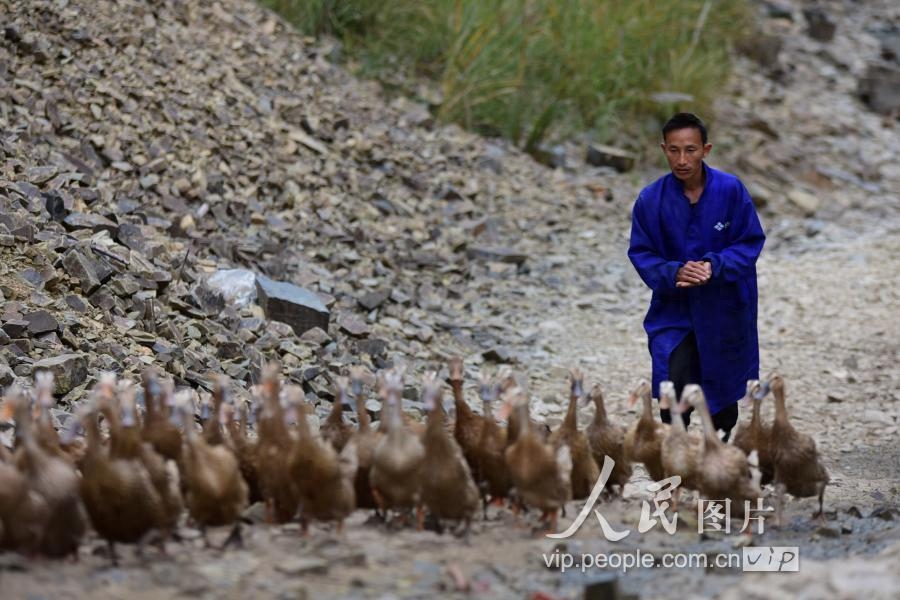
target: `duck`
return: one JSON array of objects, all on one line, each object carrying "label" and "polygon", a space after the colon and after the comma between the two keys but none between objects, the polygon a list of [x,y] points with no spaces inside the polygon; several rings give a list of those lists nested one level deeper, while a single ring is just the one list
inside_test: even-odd
[{"label": "duck", "polygon": [[286,416],[280,402],[280,377],[281,367],[274,362],[264,367],[260,386],[255,392],[259,399],[261,409],[258,422],[258,434],[255,461],[261,495],[266,506],[266,520],[270,523],[286,523],[295,517],[299,502],[295,492],[295,488],[285,476],[294,441],[286,422]]},{"label": "duck", "polygon": [[76,468],[85,450],[84,445],[79,438],[73,438],[66,444],[62,443],[59,433],[54,425],[50,409],[56,405],[52,394],[54,386],[54,377],[52,371],[39,371],[35,374],[34,397],[34,408],[37,415],[34,425],[35,436],[40,445],[45,451],[54,456],[65,460]]},{"label": "duck", "polygon": [[630,479],[633,471],[632,466],[625,453],[624,446],[625,431],[622,427],[610,421],[606,412],[602,389],[599,383],[594,383],[586,400],[593,402],[595,409],[594,417],[586,432],[588,441],[593,458],[598,466],[603,465],[607,456],[614,462],[613,468],[605,484],[605,491],[611,491],[615,485],[621,498],[624,494],[624,487]]},{"label": "duck", "polygon": [[174,533],[183,510],[180,473],[174,461],[168,460],[158,453],[151,444],[143,440],[142,429],[136,405],[136,394],[132,383],[128,381],[121,381],[118,386],[119,408],[120,419],[110,419],[110,456],[115,459],[132,460],[139,460],[148,473],[150,480],[162,503],[163,517],[159,530],[158,544],[161,551],[165,553],[165,541]]},{"label": "duck", "polygon": [[350,369],[350,383],[352,394],[355,400],[358,427],[350,438],[357,451],[357,471],[354,481],[357,508],[378,509],[373,495],[369,477],[374,459],[375,450],[384,432],[372,430],[370,418],[365,406],[366,397],[364,391],[365,367],[355,366]]},{"label": "duck", "polygon": [[179,418],[173,414],[172,408],[174,404],[174,387],[171,382],[161,385],[157,377],[153,371],[147,369],[142,372],[142,380],[146,413],[143,420],[141,434],[143,440],[151,444],[154,450],[166,460],[172,460],[181,469],[182,435],[178,425]]},{"label": "duck", "polygon": [[468,534],[473,516],[480,502],[480,495],[469,466],[458,443],[446,430],[444,424],[445,414],[437,408],[441,404],[442,386],[438,381],[436,372],[426,373],[423,383],[422,401],[427,414],[427,428],[423,439],[424,453],[421,484],[421,494],[423,503],[437,521],[439,531],[441,518],[463,522],[463,533]]},{"label": "duck", "polygon": [[336,452],[340,453],[355,431],[352,425],[344,421],[343,414],[343,408],[345,404],[349,404],[347,395],[348,381],[346,377],[336,377],[334,384],[335,393],[330,413],[320,428],[321,436],[332,445]]},{"label": "duck", "polygon": [[29,402],[23,390],[14,387],[8,394],[6,402],[15,416],[16,428],[17,452],[16,465],[25,477],[27,487],[41,497],[46,504],[49,516],[36,549],[37,553],[52,558],[61,558],[75,555],[87,528],[87,516],[79,494],[79,476],[70,462],[43,449],[36,439]]},{"label": "duck", "polygon": [[[12,454],[0,443],[0,550],[8,550],[17,551],[27,556],[33,555],[37,553],[44,531],[50,517],[49,509],[43,497],[35,490],[31,488],[25,475],[14,463]],[[11,406],[4,405],[4,422],[12,418]]]},{"label": "duck", "polygon": [[588,497],[599,479],[600,471],[598,466],[592,455],[587,437],[584,432],[579,431],[577,423],[577,407],[579,399],[583,396],[583,372],[578,368],[573,368],[570,372],[569,380],[570,386],[569,400],[566,414],[562,423],[550,436],[548,441],[556,448],[562,445],[569,445],[572,463],[571,482],[573,499],[584,499]]},{"label": "duck", "polygon": [[201,411],[202,435],[207,444],[211,446],[226,444],[225,430],[228,420],[224,418],[226,410],[227,390],[227,383],[223,377],[213,377],[214,381],[211,401],[207,400],[201,401]]},{"label": "duck", "polygon": [[238,459],[241,473],[248,487],[248,502],[252,504],[264,501],[260,486],[257,462],[257,439],[249,436],[249,428],[253,422],[256,406],[252,401],[240,401],[239,419],[228,419],[226,426],[228,431],[228,437],[231,441],[231,447]]},{"label": "duck", "polygon": [[504,499],[508,497],[512,486],[512,479],[505,458],[505,450],[507,446],[507,431],[496,420],[493,414],[492,404],[497,401],[499,394],[499,386],[495,385],[487,372],[483,371],[479,375],[479,394],[482,401],[483,415],[484,422],[477,448],[477,472],[481,478],[479,482],[484,499],[483,510],[486,519],[488,502],[495,503],[502,503]]},{"label": "duck", "polygon": [[464,366],[461,357],[454,356],[449,361],[449,379],[454,399],[455,409],[454,438],[459,445],[467,462],[477,479],[481,480],[481,475],[478,471],[478,445],[480,441],[485,421],[483,417],[474,412],[464,398],[463,389]]},{"label": "duck", "polygon": [[761,416],[761,407],[762,401],[768,391],[768,383],[762,385],[758,380],[749,380],[747,386],[748,392],[754,390],[749,398],[752,402],[752,412],[750,422],[743,421],[737,429],[732,442],[749,456],[755,450],[757,454],[757,467],[760,473],[760,485],[770,484],[774,475],[774,467],[771,450],[772,438],[772,426],[763,423]]},{"label": "duck", "polygon": [[631,462],[639,462],[643,464],[652,480],[657,481],[662,480],[665,476],[661,458],[661,443],[667,432],[669,425],[656,421],[652,414],[652,394],[650,382],[642,379],[631,393],[629,399],[629,406],[633,407],[640,398],[642,402],[643,410],[638,420],[631,425],[626,431],[624,439],[624,447],[626,455]]},{"label": "duck", "polygon": [[776,525],[783,525],[784,493],[788,493],[795,497],[818,497],[819,509],[813,515],[814,519],[824,520],[823,503],[824,491],[830,480],[829,474],[823,464],[815,443],[812,437],[796,430],[790,422],[785,402],[785,388],[783,376],[776,372],[768,377],[767,382],[775,400],[775,415],[771,429],[771,457],[774,468],[773,478],[776,494]]},{"label": "duck", "polygon": [[559,512],[571,498],[572,492],[571,479],[572,463],[571,452],[567,444],[563,444],[556,448],[544,441],[531,423],[527,396],[521,388],[516,387],[508,390],[506,400],[511,410],[510,423],[515,422],[518,433],[517,438],[505,449],[505,457],[517,495],[525,505],[542,510],[541,521],[546,527],[548,532],[556,533]]},{"label": "duck", "polygon": [[416,513],[416,526],[420,531],[424,526],[424,512],[421,502],[421,489],[425,451],[420,436],[404,427],[400,407],[401,395],[403,388],[403,368],[393,368],[381,373],[380,391],[382,395],[384,406],[382,413],[383,417],[380,429],[384,431],[384,435],[375,448],[369,478],[374,499],[382,515],[386,515],[388,509],[403,511],[414,509]]},{"label": "duck", "polygon": [[176,399],[185,434],[183,456],[185,485],[186,489],[185,502],[189,515],[199,527],[205,543],[209,546],[206,529],[211,526],[233,525],[231,531],[222,546],[224,548],[231,544],[242,545],[241,528],[238,519],[248,502],[248,490],[240,471],[236,456],[224,445],[210,446],[196,430],[194,425],[192,403],[189,395]]},{"label": "duck", "polygon": [[697,490],[700,486],[700,471],[702,466],[699,461],[701,456],[703,440],[700,436],[689,434],[686,429],[681,415],[686,409],[686,403],[676,401],[675,387],[673,381],[661,381],[660,386],[660,397],[659,408],[672,411],[672,423],[666,433],[661,445],[661,458],[665,477],[679,476],[680,484],[672,491],[672,508],[677,511],[680,496],[682,489]]},{"label": "duck", "polygon": [[[82,476],[79,482],[79,490],[94,529],[107,543],[112,564],[118,565],[115,543],[138,543],[140,555],[146,535],[164,529],[165,514],[162,501],[143,463],[137,456],[126,457],[113,451],[113,444],[108,448],[102,444],[98,418],[99,409],[95,398],[85,409],[80,419],[87,435],[87,449],[82,465]],[[116,428],[133,426],[133,415],[126,412],[121,423],[116,423]],[[121,454],[124,441],[116,440]],[[119,436],[119,432],[113,430],[110,434]]]},{"label": "duck", "polygon": [[303,400],[302,390],[292,386],[287,391],[289,406],[297,413],[297,439],[292,448],[292,453],[288,460],[286,474],[294,490],[294,494],[299,502],[300,519],[303,533],[307,533],[310,520],[336,522],[338,534],[342,532],[344,519],[356,509],[354,483],[357,467],[357,452],[353,443],[347,441],[339,454],[332,443],[313,433],[306,418],[312,407]]},{"label": "duck", "polygon": [[700,493],[708,499],[714,500],[731,499],[731,516],[739,516],[743,514],[745,501],[761,498],[761,490],[754,484],[747,457],[742,450],[731,444],[724,443],[717,434],[702,390],[698,384],[687,384],[682,393],[682,398],[700,412],[703,428],[701,452],[698,462],[702,467],[698,472],[699,476],[697,482]]}]

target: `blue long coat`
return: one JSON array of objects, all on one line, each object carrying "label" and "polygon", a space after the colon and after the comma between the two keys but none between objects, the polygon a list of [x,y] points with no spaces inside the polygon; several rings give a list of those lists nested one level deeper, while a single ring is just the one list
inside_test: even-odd
[{"label": "blue long coat", "polygon": [[[757,323],[758,301],[755,265],[766,239],[749,193],[737,177],[704,165],[707,183],[699,200],[693,207],[684,193],[682,183],[670,173],[643,189],[633,207],[631,237],[628,255],[641,278],[652,290],[652,299],[644,321],[652,362],[653,391],[658,396],[659,383],[668,378],[669,355],[690,331],[695,332],[701,365],[701,384],[712,415],[734,403],[745,394],[747,380],[759,377],[759,357]],[[710,283],[693,288],[675,288],[676,271],[688,260],[708,260],[713,268]]]}]

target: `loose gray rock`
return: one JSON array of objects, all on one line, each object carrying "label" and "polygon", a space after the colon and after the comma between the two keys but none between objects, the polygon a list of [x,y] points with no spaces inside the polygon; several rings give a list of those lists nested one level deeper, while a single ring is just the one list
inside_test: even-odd
[{"label": "loose gray rock", "polygon": [[803,13],[808,23],[807,33],[812,38],[819,41],[828,42],[832,40],[836,30],[836,23],[826,11],[820,7],[813,7],[804,9]]},{"label": "loose gray rock", "polygon": [[14,318],[8,320],[3,324],[2,328],[9,337],[15,339],[24,337],[29,327],[29,322],[23,319]]},{"label": "loose gray rock", "polygon": [[33,372],[38,372],[44,370],[50,371],[54,377],[54,395],[66,394],[75,387],[83,383],[87,376],[87,363],[84,356],[80,354],[64,354],[55,357],[47,358],[38,361],[33,364]]},{"label": "loose gray rock", "polygon": [[635,154],[621,149],[609,146],[597,144],[592,144],[588,146],[586,157],[586,161],[589,165],[604,167],[611,167],[620,172],[626,172],[633,169],[637,158]]},{"label": "loose gray rock", "polygon": [[382,305],[390,296],[390,290],[378,290],[376,291],[369,291],[357,300],[360,305],[367,310],[370,311]]},{"label": "loose gray rock", "polygon": [[526,262],[528,258],[526,254],[516,251],[510,248],[494,247],[496,248],[474,246],[468,248],[466,252],[469,259],[512,264],[519,266]]},{"label": "loose gray rock", "polygon": [[310,291],[290,283],[275,281],[263,276],[258,276],[256,282],[259,301],[268,319],[280,321],[291,326],[295,334],[301,335],[306,331],[314,327],[318,327],[323,330],[327,330],[330,318],[330,312],[316,295]]},{"label": "loose gray rock", "polygon": [[872,111],[883,114],[896,114],[900,109],[900,67],[884,63],[886,64],[870,64],[865,74],[858,82],[858,93],[861,99]]},{"label": "loose gray rock", "polygon": [[56,319],[47,311],[41,310],[23,315],[23,320],[28,322],[28,330],[33,335],[57,330],[59,325]]},{"label": "loose gray rock", "polygon": [[738,45],[738,49],[744,54],[749,57],[763,67],[768,68],[772,68],[777,65],[779,56],[781,52],[784,42],[781,36],[761,32],[757,32],[755,35],[747,37],[749,38]]},{"label": "loose gray rock", "polygon": [[12,384],[15,380],[16,376],[12,369],[8,365],[2,364],[0,367],[0,387],[6,388]]},{"label": "loose gray rock", "polygon": [[93,292],[100,286],[102,282],[98,272],[97,263],[78,251],[73,249],[66,254],[63,258],[63,265],[69,274],[77,279],[84,293],[89,294]]}]

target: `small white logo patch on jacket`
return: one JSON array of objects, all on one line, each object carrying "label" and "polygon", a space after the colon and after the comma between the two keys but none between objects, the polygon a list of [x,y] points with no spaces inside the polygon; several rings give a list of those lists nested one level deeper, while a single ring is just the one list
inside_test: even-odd
[{"label": "small white logo patch on jacket", "polygon": [[719,220],[714,227],[716,230],[720,232],[725,230],[725,229],[729,227],[730,223],[731,222],[726,222],[724,223],[720,221]]}]

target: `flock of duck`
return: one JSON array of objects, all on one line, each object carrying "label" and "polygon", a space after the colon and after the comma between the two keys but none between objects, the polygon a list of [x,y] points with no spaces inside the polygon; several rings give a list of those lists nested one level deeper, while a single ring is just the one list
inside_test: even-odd
[{"label": "flock of duck", "polygon": [[[175,393],[171,384],[146,371],[141,386],[105,374],[76,412],[76,425],[60,435],[51,422],[53,376],[38,372],[32,392],[12,387],[3,399],[3,419],[15,421],[15,447],[11,451],[0,445],[0,547],[33,556],[62,557],[75,554],[89,525],[108,543],[111,560],[116,561],[115,543],[157,544],[164,553],[166,541],[176,535],[184,511],[206,540],[206,527],[232,526],[224,546],[241,542],[240,516],[250,503],[263,502],[268,523],[283,523],[298,519],[305,534],[311,522],[335,522],[338,532],[354,509],[372,509],[379,519],[424,526],[426,511],[438,526],[452,520],[465,535],[480,508],[486,518],[488,505],[509,503],[515,513],[528,508],[541,510],[541,529],[556,531],[558,513],[569,500],[588,498],[598,479],[605,456],[615,461],[603,492],[621,495],[637,462],[657,481],[678,474],[683,488],[710,499],[732,499],[734,508],[761,496],[760,484],[773,483],[778,496],[776,521],[781,522],[784,492],[801,497],[818,495],[820,516],[827,476],[812,439],[791,426],[785,406],[784,380],[776,373],[763,382],[748,381],[747,399],[753,403],[752,416],[727,444],[716,434],[700,386],[687,386],[678,402],[671,382],[661,385],[660,404],[674,412],[672,426],[654,420],[650,383],[642,380],[631,394],[631,406],[641,399],[644,411],[626,430],[608,418],[599,384],[585,394],[581,370],[571,370],[567,413],[554,432],[530,419],[528,397],[509,370],[479,377],[480,415],[463,397],[463,361],[455,357],[448,366],[456,414],[451,420],[442,405],[443,384],[433,372],[423,377],[422,400],[428,416],[423,424],[402,412],[403,369],[381,370],[375,387],[383,403],[379,427],[373,427],[365,407],[371,374],[361,366],[336,379],[333,409],[317,431],[306,417],[311,410],[300,387],[281,385],[278,365],[268,365],[249,402],[235,402],[225,378],[217,380],[211,399],[200,406],[202,428],[197,428],[192,392]],[[688,433],[678,415],[690,405],[700,411],[704,434]],[[576,413],[579,402],[595,404],[595,417],[585,430],[578,430]],[[770,390],[776,399],[773,423],[763,424],[759,405]],[[357,425],[346,422],[342,406],[355,401]]]}]

